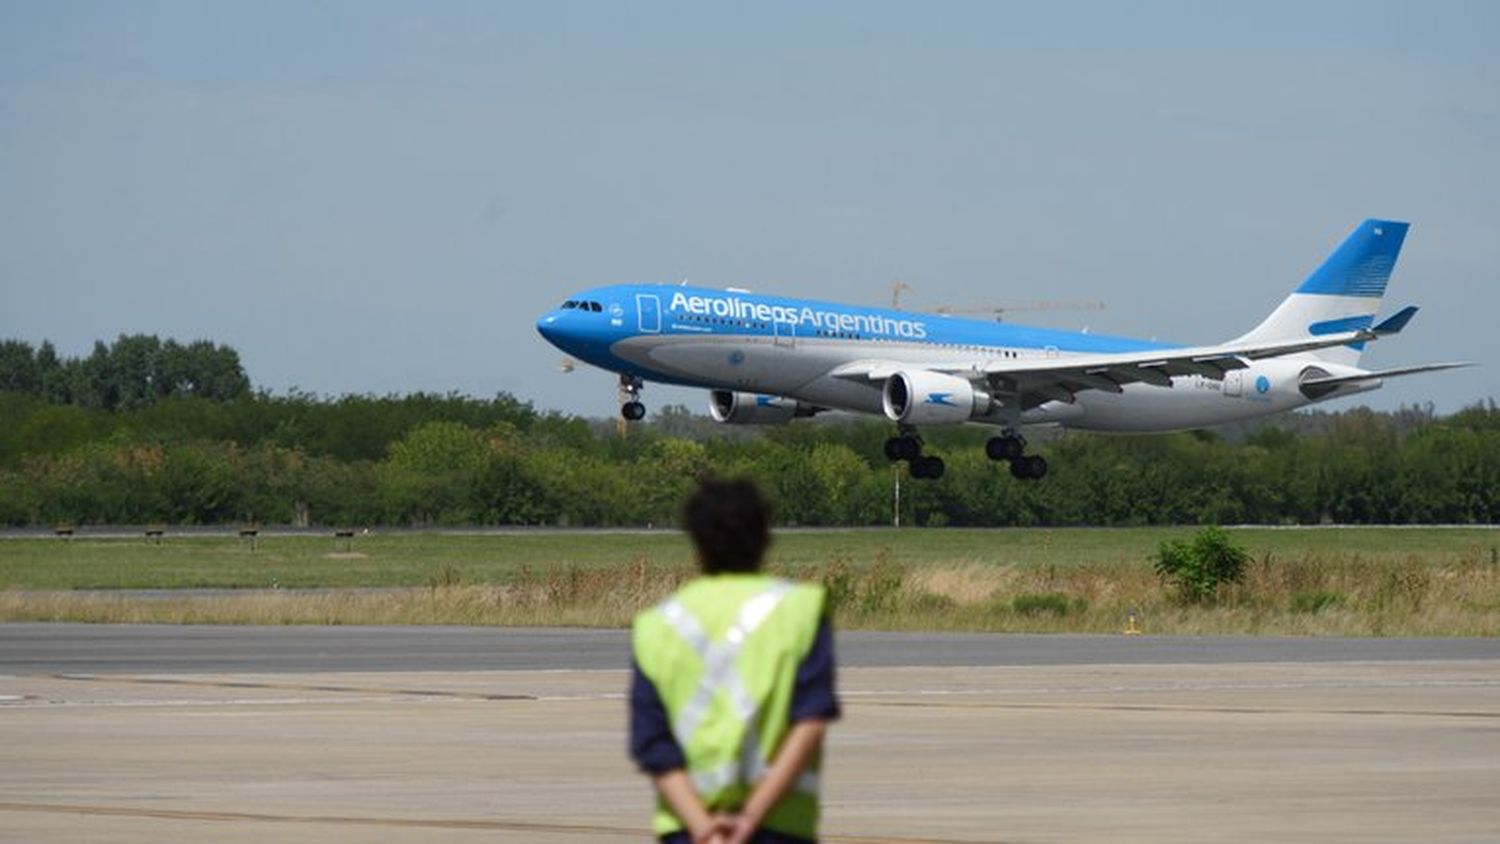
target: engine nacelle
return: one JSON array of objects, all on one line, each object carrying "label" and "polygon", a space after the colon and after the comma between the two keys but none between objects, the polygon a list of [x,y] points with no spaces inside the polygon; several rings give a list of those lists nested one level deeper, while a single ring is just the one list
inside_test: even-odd
[{"label": "engine nacelle", "polygon": [[1332,377],[1344,377],[1365,374],[1356,367],[1327,363],[1305,366],[1298,375],[1298,390],[1306,398],[1317,401],[1332,397],[1341,397],[1380,388],[1382,381],[1378,379],[1337,383],[1316,383],[1316,379]]},{"label": "engine nacelle", "polygon": [[1334,385],[1319,385],[1306,383],[1311,379],[1326,377],[1331,374],[1325,369],[1317,366],[1308,366],[1303,368],[1299,374],[1298,381],[1299,391],[1308,399],[1316,400],[1326,397],[1338,388]]},{"label": "engine nacelle", "polygon": [[897,422],[914,425],[935,424],[956,424],[989,414],[993,400],[991,396],[977,389],[967,379],[924,370],[899,371],[886,380],[882,394],[883,409],[888,418]]},{"label": "engine nacelle", "polygon": [[797,417],[812,415],[812,408],[791,399],[775,396],[715,389],[710,396],[710,412],[713,419],[718,423],[744,425],[763,425],[784,424]]}]

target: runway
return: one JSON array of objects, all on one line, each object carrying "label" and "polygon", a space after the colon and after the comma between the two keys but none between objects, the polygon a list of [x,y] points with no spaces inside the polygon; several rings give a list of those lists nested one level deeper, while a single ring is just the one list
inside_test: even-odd
[{"label": "runway", "polygon": [[[837,842],[966,842],[1495,841],[1500,813],[1500,643],[1489,640],[1337,640],[840,633],[842,720],[832,729],[825,773],[826,840]],[[0,625],[0,839],[32,842],[201,840],[322,842],[645,841],[650,796],[624,755],[625,640],[619,631],[434,628],[257,628]]]},{"label": "runway", "polygon": [[[621,630],[458,627],[272,627],[54,624],[0,624],[0,672],[260,672],[448,671],[618,668],[628,664],[628,634]],[[844,631],[837,636],[839,661],[847,667],[898,667],[1151,664],[1185,664],[1442,660],[1500,660],[1500,639],[1303,638],[1210,636],[1200,637],[882,633]]]}]

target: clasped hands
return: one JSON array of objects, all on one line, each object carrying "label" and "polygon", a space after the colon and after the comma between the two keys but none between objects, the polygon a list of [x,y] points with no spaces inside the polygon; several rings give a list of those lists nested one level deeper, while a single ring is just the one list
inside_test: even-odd
[{"label": "clasped hands", "polygon": [[709,824],[702,829],[691,832],[693,844],[748,844],[758,829],[758,824],[746,815],[719,813],[710,816]]}]

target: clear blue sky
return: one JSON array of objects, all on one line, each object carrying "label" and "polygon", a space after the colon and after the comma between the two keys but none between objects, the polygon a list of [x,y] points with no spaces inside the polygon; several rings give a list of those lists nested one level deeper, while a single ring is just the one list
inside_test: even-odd
[{"label": "clear blue sky", "polygon": [[[1472,358],[1482,369],[1396,381],[1367,399],[1378,408],[1432,400],[1444,411],[1500,393],[1500,163],[1500,3],[989,3],[851,4],[0,2],[0,336],[53,340],[64,353],[84,353],[94,339],[139,331],[235,345],[257,386],[322,392],[509,391],[545,407],[600,415],[614,412],[612,379],[594,370],[558,375],[559,356],[533,332],[535,316],[577,289],[603,282],[678,280],[870,303],[887,301],[892,279],[908,281],[910,307],[1101,298],[1106,311],[1035,315],[1033,322],[1193,342],[1223,340],[1252,326],[1363,217],[1385,216],[1414,222],[1386,306],[1417,303],[1425,309],[1402,337],[1374,347],[1373,366]],[[652,388],[647,402],[704,404],[697,392]]]}]

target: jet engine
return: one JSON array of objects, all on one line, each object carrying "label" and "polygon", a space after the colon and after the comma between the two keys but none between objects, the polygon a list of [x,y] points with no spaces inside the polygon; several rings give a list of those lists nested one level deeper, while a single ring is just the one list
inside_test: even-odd
[{"label": "jet engine", "polygon": [[1331,364],[1303,367],[1298,377],[1298,388],[1302,395],[1315,402],[1332,396],[1342,397],[1375,389],[1381,386],[1382,382],[1378,377],[1370,377],[1353,380],[1340,380],[1326,381],[1322,379],[1351,379],[1355,376],[1368,376],[1368,373],[1355,367]]},{"label": "jet engine", "polygon": [[990,411],[993,400],[990,395],[977,389],[968,379],[922,370],[897,372],[886,380],[882,395],[883,408],[887,417],[893,421],[913,425],[940,424],[955,424],[986,415]]},{"label": "jet engine", "polygon": [[711,391],[710,410],[712,418],[718,423],[741,425],[763,425],[784,424],[797,417],[813,415],[814,409],[795,400],[775,396],[724,390]]},{"label": "jet engine", "polygon": [[1330,373],[1326,369],[1316,366],[1307,366],[1302,369],[1298,378],[1299,391],[1308,399],[1316,400],[1325,397],[1337,389],[1336,385],[1322,385],[1306,383],[1310,380],[1329,377]]}]

